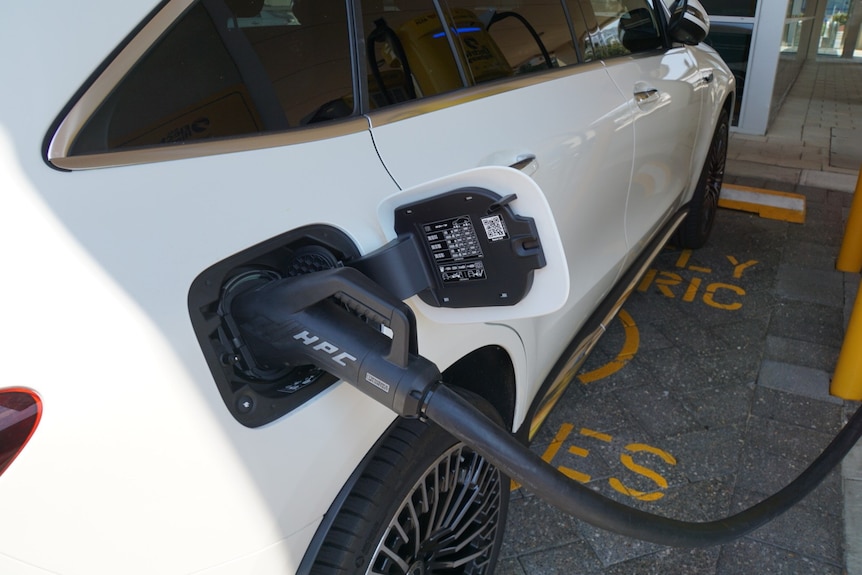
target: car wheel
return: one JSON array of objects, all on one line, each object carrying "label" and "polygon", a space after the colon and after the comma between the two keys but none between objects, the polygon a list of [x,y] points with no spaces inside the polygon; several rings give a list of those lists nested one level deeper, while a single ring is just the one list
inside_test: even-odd
[{"label": "car wheel", "polygon": [[726,110],[722,109],[704,164],[698,183],[690,204],[690,212],[678,230],[676,238],[676,242],[679,247],[694,249],[702,247],[707,241],[713,226],[718,206],[718,202],[725,171],[729,131],[729,117]]},{"label": "car wheel", "polygon": [[311,571],[315,575],[357,573],[389,575],[462,574],[492,574],[501,545],[509,497],[509,482],[503,474],[465,444],[459,442],[437,426],[413,420],[399,421],[378,448],[342,506],[323,542]]}]

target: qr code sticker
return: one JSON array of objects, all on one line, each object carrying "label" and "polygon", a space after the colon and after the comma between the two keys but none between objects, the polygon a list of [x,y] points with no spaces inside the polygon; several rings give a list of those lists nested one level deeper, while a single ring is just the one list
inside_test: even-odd
[{"label": "qr code sticker", "polygon": [[481,220],[485,230],[488,240],[492,242],[507,239],[508,235],[502,218],[499,214],[493,216],[485,217]]}]

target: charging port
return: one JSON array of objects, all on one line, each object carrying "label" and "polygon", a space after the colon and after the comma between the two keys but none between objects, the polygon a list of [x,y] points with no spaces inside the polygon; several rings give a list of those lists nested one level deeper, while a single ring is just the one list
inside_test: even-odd
[{"label": "charging port", "polygon": [[202,272],[193,282],[189,292],[188,305],[193,327],[221,396],[230,413],[246,427],[258,427],[279,418],[300,406],[336,381],[336,377],[311,364],[286,365],[282,363],[271,365],[250,354],[233,319],[233,302],[238,295],[275,281],[339,267],[360,257],[356,247],[347,236],[335,228],[319,225],[299,229],[278,236],[224,259]]}]

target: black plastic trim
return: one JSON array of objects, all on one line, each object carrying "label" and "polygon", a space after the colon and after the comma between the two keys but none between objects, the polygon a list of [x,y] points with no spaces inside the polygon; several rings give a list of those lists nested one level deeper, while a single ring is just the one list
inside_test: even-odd
[{"label": "black plastic trim", "polygon": [[[569,361],[578,351],[582,344],[593,336],[608,319],[609,316],[613,317],[630,294],[632,284],[638,280],[640,275],[646,271],[645,267],[651,262],[681,221],[680,216],[688,213],[689,204],[685,204],[667,222],[623,274],[601,303],[577,332],[557,361],[540,387],[532,402],[524,420],[515,435],[523,441],[528,441],[531,426],[538,411],[545,401],[555,382],[562,373],[569,370]],[[582,361],[589,355],[589,351],[583,356]]]},{"label": "black plastic trim", "polygon": [[[359,256],[359,251],[349,237],[338,229],[323,224],[304,227],[279,235],[224,259],[199,274],[192,283],[188,296],[189,313],[192,325],[219,392],[228,410],[239,423],[252,428],[270,423],[300,406],[336,381],[336,377],[311,366],[298,366],[288,370],[258,365],[248,365],[248,358],[231,345],[231,337],[236,335],[223,309],[224,289],[232,279],[254,270],[259,270],[275,277],[289,277],[331,266],[337,267]],[[297,258],[307,255],[310,250],[320,250],[322,255],[328,253],[332,257],[322,258],[307,271],[303,265],[297,265]]]}]

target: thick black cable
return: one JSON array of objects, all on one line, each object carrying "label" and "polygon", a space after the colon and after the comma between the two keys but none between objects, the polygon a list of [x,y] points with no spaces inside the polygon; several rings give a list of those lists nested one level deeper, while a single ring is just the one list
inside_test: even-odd
[{"label": "thick black cable", "polygon": [[639,510],[612,500],[563,475],[450,388],[440,383],[425,395],[423,415],[470,446],[505,473],[541,498],[562,511],[602,529],[658,544],[677,547],[701,547],[727,543],[756,529],[785,512],[811,492],[844,457],[862,435],[862,406],[858,410],[822,453],[799,476],[780,491],[747,509],[726,518],[704,522],[688,522],[669,518]]}]

